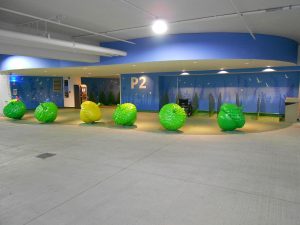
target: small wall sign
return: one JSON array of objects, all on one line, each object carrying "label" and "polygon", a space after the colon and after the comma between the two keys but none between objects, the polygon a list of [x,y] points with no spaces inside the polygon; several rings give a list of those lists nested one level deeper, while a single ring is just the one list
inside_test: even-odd
[{"label": "small wall sign", "polygon": [[134,89],[137,85],[139,89],[145,89],[147,88],[146,83],[147,80],[146,77],[142,76],[143,77],[131,77],[131,89]]}]

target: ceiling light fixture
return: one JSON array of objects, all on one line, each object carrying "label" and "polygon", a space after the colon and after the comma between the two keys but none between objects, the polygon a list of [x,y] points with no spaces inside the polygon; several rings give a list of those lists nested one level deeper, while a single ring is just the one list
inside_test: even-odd
[{"label": "ceiling light fixture", "polygon": [[229,72],[225,70],[221,69],[218,73],[219,74],[228,74]]},{"label": "ceiling light fixture", "polygon": [[166,33],[168,29],[168,25],[166,21],[161,19],[158,19],[154,21],[152,25],[152,30],[155,34],[160,35],[164,34]]},{"label": "ceiling light fixture", "polygon": [[263,69],[262,72],[274,72],[277,71],[269,66],[266,67],[268,68]]},{"label": "ceiling light fixture", "polygon": [[183,72],[179,75],[186,76],[191,74],[185,71],[181,71]]}]

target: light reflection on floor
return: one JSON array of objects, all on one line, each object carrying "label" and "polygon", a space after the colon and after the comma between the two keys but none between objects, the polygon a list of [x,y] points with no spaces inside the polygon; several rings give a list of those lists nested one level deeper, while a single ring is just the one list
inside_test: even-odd
[{"label": "light reflection on floor", "polygon": [[[143,131],[167,133],[177,134],[199,134],[203,135],[220,134],[237,134],[252,133],[268,131],[280,129],[287,127],[290,125],[289,123],[279,122],[278,119],[271,117],[261,117],[257,120],[256,116],[246,116],[246,122],[245,126],[241,129],[231,132],[222,132],[217,125],[216,116],[210,117],[205,113],[199,113],[193,116],[188,118],[185,126],[181,128],[179,132],[169,132],[163,129],[159,123],[158,117],[158,113],[148,112],[139,112],[137,120],[134,127],[122,127],[114,125],[112,118],[112,114],[115,107],[101,107],[102,115],[102,119],[98,122],[94,124],[85,124],[80,121],[79,116],[79,109],[60,109],[58,116],[54,124],[71,125],[96,127],[106,127],[116,129],[133,129]],[[10,120],[15,123],[38,124],[33,115],[33,111],[29,111],[21,121],[17,121]],[[1,120],[9,120],[5,118],[1,118]]]}]

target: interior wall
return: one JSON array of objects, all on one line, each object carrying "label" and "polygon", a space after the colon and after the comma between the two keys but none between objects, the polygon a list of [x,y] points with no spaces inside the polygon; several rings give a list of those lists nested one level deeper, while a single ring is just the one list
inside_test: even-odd
[{"label": "interior wall", "polygon": [[44,69],[47,68],[60,68],[71,67],[86,66],[90,66],[95,65],[94,63],[76,62],[63,60],[59,60],[43,58],[26,56],[16,55],[10,55],[0,54],[0,71],[11,70],[25,69],[40,68]]},{"label": "interior wall", "polygon": [[[159,76],[153,75],[146,75],[142,74],[140,75],[134,74],[136,75],[121,75],[121,103],[125,103],[129,102],[135,104],[138,110],[153,111],[159,111]],[[137,83],[134,86],[133,83]]]},{"label": "interior wall", "polygon": [[10,81],[9,77],[8,75],[4,75],[0,74],[0,107],[0,115],[4,114],[3,113],[3,109],[4,107],[8,102],[11,98]]},{"label": "interior wall", "polygon": [[[122,102],[131,102],[137,105],[138,110],[152,110],[156,111],[165,104],[169,102],[176,102],[176,98],[188,98],[199,110],[208,111],[210,101],[214,101],[216,110],[218,106],[218,101],[224,103],[237,103],[243,106],[244,112],[254,113],[258,111],[265,113],[284,114],[285,97],[298,97],[299,89],[299,72],[282,72],[280,73],[256,73],[228,75],[209,75],[173,76],[164,76],[157,74],[139,75],[126,75],[122,76]],[[132,88],[132,79],[135,77],[141,77],[146,75],[147,79],[144,90],[139,88],[140,82]]]},{"label": "interior wall", "polygon": [[60,79],[63,85],[63,77],[47,77],[41,76],[43,77],[35,76],[10,76],[10,86],[13,99],[17,97],[23,101],[28,109],[35,109],[41,102],[48,101],[52,101],[57,104],[58,107],[64,107],[63,87],[61,87],[61,91],[57,92],[53,91],[53,79]]},{"label": "interior wall", "polygon": [[69,84],[68,89],[67,91],[65,86],[64,87],[64,92],[66,91],[70,92],[69,93],[69,95],[67,98],[64,94],[64,107],[75,107],[75,102],[74,89],[74,85],[80,85],[81,83],[81,77],[79,76],[68,76],[70,77],[65,77],[62,79],[67,80],[68,80]]},{"label": "interior wall", "polygon": [[101,47],[113,48],[128,52],[127,56],[107,57],[101,57],[101,65],[123,64],[130,63],[139,63],[161,61],[188,60],[231,59],[245,59],[272,60],[297,63],[298,47],[298,43],[292,39],[271,35],[255,34],[256,39],[255,40],[247,33],[233,33],[213,32],[211,33],[190,33],[165,35],[160,37],[151,37],[132,39],[132,41],[137,45],[129,45],[126,43],[118,41],[101,43]]},{"label": "interior wall", "polygon": [[81,79],[82,84],[88,85],[87,86],[88,96],[89,100],[94,101],[98,103],[99,102],[106,105],[114,104],[118,104],[120,100],[120,79],[118,78],[90,78],[85,77]]}]

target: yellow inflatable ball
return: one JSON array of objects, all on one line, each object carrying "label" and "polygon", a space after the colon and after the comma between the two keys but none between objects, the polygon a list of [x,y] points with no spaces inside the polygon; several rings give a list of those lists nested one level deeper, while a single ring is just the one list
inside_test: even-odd
[{"label": "yellow inflatable ball", "polygon": [[92,123],[101,119],[102,116],[101,111],[98,105],[95,103],[91,101],[86,101],[81,104],[80,117],[81,121],[85,122],[86,123]]}]

